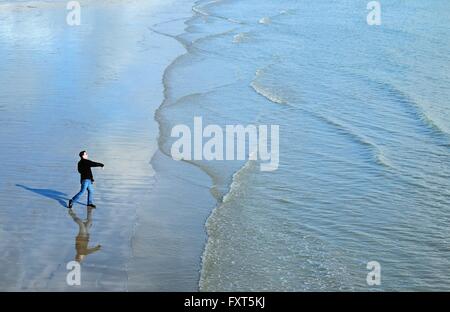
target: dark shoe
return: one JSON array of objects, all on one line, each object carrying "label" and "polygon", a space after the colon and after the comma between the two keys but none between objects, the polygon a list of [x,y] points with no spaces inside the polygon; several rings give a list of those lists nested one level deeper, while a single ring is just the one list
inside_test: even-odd
[{"label": "dark shoe", "polygon": [[72,208],[73,204],[72,200],[69,200],[68,205],[67,207],[70,208]]},{"label": "dark shoe", "polygon": [[92,204],[88,204],[87,207],[96,208],[96,205]]}]

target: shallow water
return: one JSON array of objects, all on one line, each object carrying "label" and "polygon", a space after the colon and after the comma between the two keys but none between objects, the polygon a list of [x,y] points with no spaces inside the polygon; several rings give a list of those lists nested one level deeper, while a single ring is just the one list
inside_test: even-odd
[{"label": "shallow water", "polygon": [[[447,1],[396,1],[382,4],[382,26],[369,26],[366,22],[366,4],[355,1],[231,1],[199,1],[186,33],[178,38],[189,52],[178,59],[167,72],[167,98],[158,115],[162,126],[161,145],[167,153],[171,146],[170,129],[175,124],[192,124],[193,116],[202,116],[205,124],[280,124],[280,168],[273,172],[260,172],[257,163],[206,161],[193,162],[213,178],[213,192],[219,203],[207,222],[208,242],[204,254],[200,290],[450,290],[450,252],[448,222],[450,168],[449,89],[450,44],[447,39],[450,6]],[[379,261],[382,269],[382,285],[370,288],[366,283],[368,261]],[[188,80],[192,82],[187,86],[182,82]]]}]

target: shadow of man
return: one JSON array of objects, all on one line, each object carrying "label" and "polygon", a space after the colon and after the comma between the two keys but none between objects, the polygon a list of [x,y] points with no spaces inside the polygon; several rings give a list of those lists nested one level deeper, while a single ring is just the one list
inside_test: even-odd
[{"label": "shadow of man", "polygon": [[84,260],[86,256],[100,250],[101,246],[102,245],[98,245],[94,247],[88,247],[90,234],[89,235],[89,230],[92,225],[92,212],[93,208],[87,206],[87,219],[84,221],[79,218],[73,210],[74,209],[69,209],[68,211],[74,222],[78,224],[79,228],[79,232],[75,240],[75,244],[76,252],[75,261],[80,263]]},{"label": "shadow of man", "polygon": [[42,196],[58,201],[58,203],[64,207],[66,207],[67,194],[55,190],[49,189],[43,189],[31,188],[20,184],[16,184],[16,186],[35,193]]}]

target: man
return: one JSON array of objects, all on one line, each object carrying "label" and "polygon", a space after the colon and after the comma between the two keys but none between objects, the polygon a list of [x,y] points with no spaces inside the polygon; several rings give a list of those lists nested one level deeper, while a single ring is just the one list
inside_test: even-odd
[{"label": "man", "polygon": [[81,159],[78,163],[78,171],[80,174],[81,189],[70,201],[69,199],[68,208],[72,208],[73,202],[75,202],[83,195],[86,190],[88,191],[87,206],[93,208],[97,208],[93,203],[93,183],[94,181],[92,172],[90,167],[104,167],[103,163],[99,163],[88,160],[88,153],[85,151],[80,151],[79,155]]}]

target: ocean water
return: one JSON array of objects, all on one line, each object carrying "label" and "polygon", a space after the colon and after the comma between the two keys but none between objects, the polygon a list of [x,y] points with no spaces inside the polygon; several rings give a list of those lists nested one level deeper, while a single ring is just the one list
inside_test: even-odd
[{"label": "ocean water", "polygon": [[[424,1],[382,1],[382,25],[368,26],[366,1],[218,0],[197,2],[184,34],[176,37],[188,51],[171,64],[164,76],[165,100],[156,115],[160,128],[159,146],[167,155],[173,142],[169,132],[175,124],[192,124],[193,116],[202,116],[204,124],[275,124],[280,126],[280,164],[277,171],[261,173],[257,161],[192,161],[212,178],[211,193],[218,201],[206,223],[208,238],[203,256],[199,288],[206,291],[260,290],[310,291],[315,290],[450,290],[450,90],[450,42],[448,38],[450,4],[447,0]],[[381,266],[381,286],[367,286],[368,261],[378,261]]]}]

